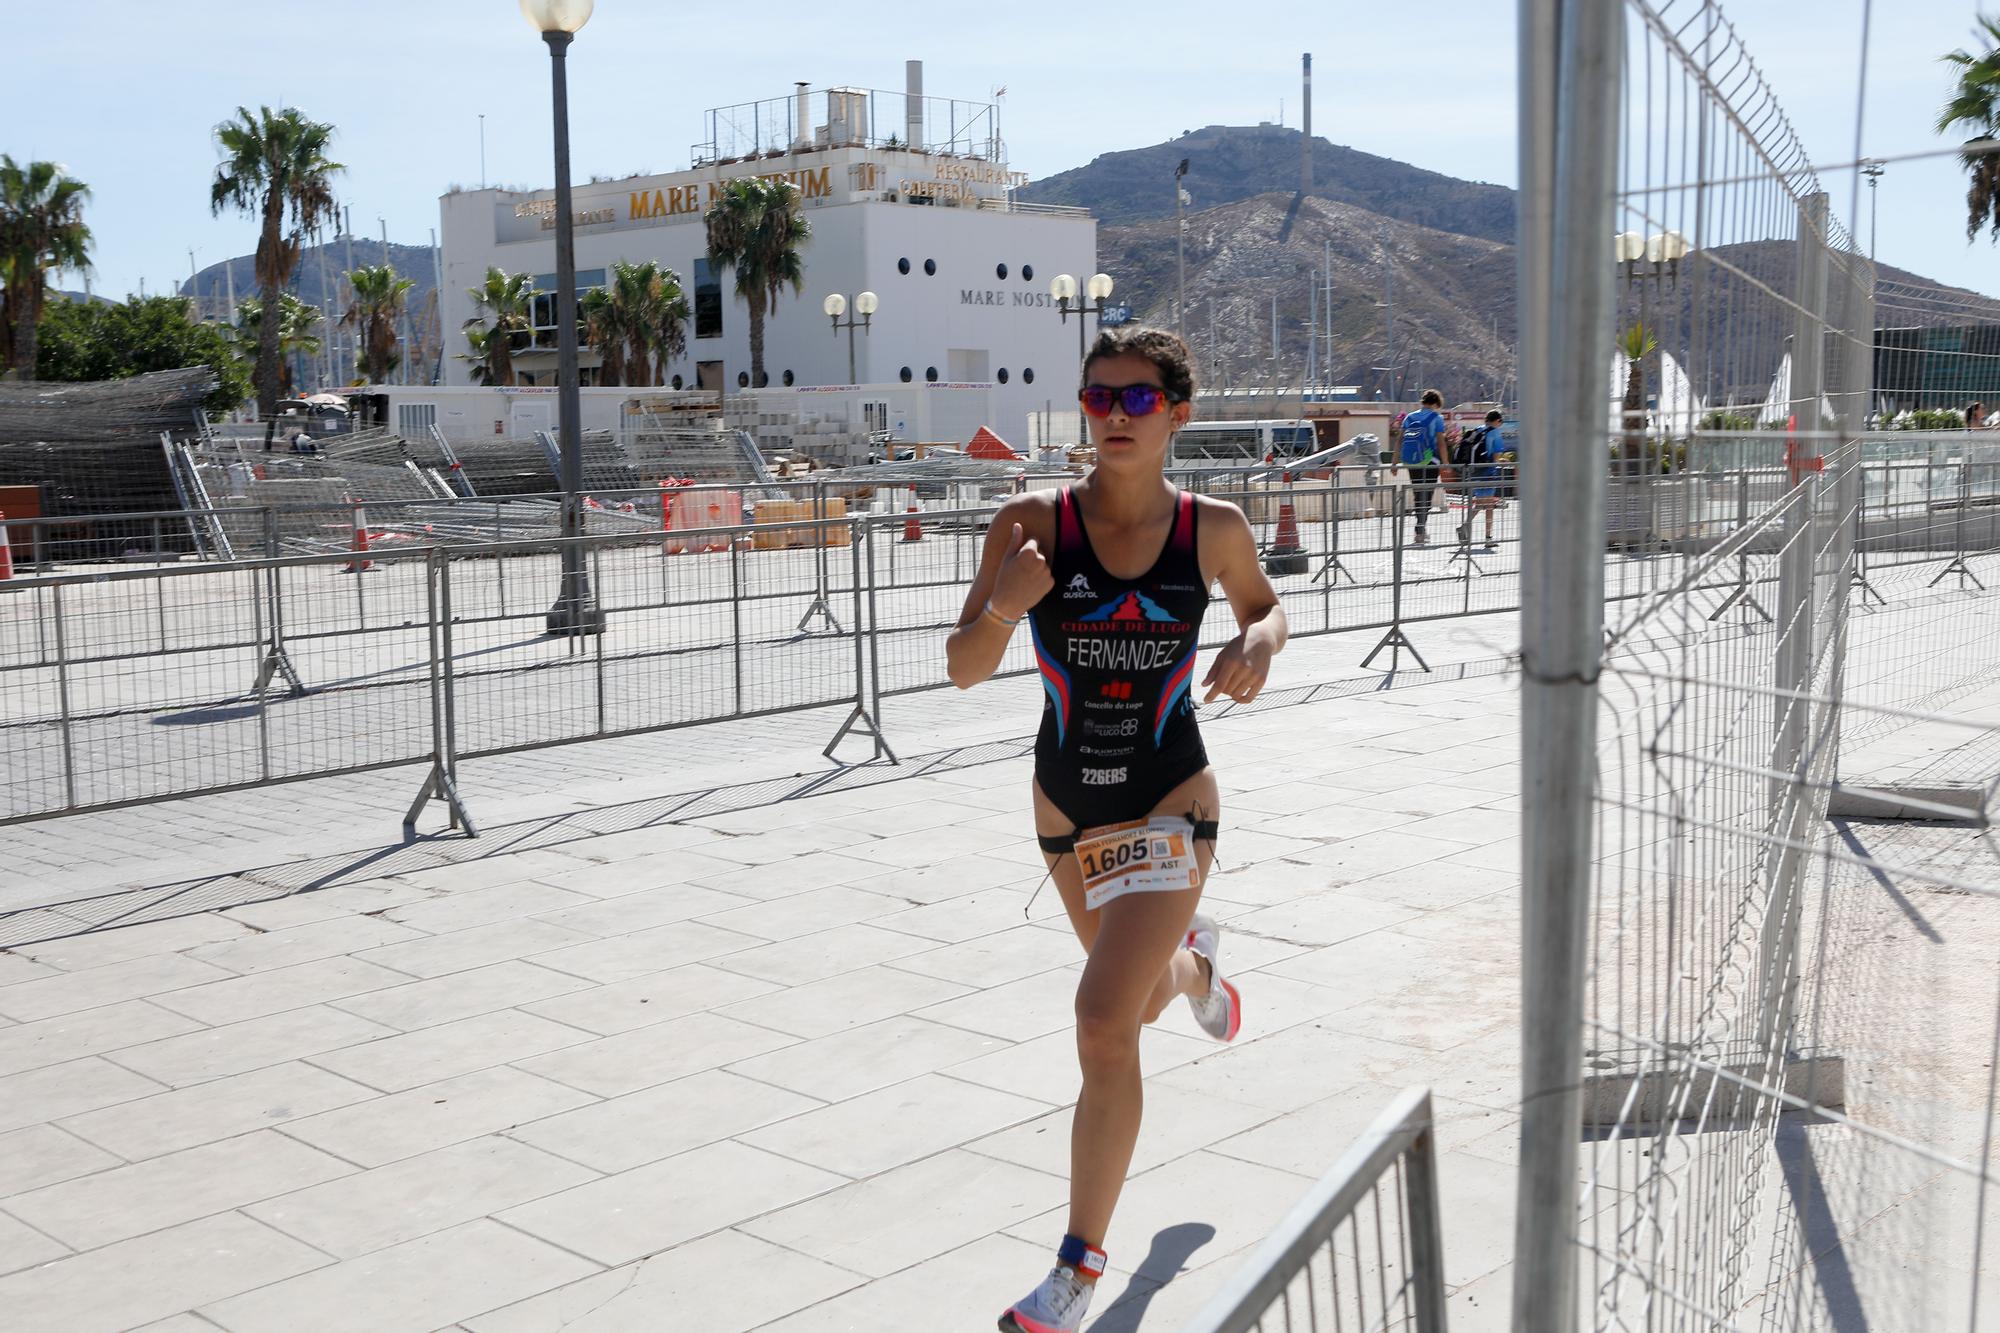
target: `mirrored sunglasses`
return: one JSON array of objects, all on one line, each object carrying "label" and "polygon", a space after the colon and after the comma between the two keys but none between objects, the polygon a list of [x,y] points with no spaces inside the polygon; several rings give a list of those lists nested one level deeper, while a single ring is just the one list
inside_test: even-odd
[{"label": "mirrored sunglasses", "polygon": [[1122,386],[1089,385],[1080,391],[1080,405],[1088,415],[1099,418],[1108,417],[1116,404],[1129,417],[1147,416],[1163,410],[1178,399],[1161,386],[1147,383],[1138,383]]}]

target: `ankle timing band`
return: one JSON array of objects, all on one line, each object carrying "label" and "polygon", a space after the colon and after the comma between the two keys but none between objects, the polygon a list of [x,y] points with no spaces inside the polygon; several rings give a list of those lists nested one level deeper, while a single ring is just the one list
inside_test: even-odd
[{"label": "ankle timing band", "polygon": [[1103,1250],[1093,1247],[1074,1235],[1065,1235],[1058,1250],[1058,1262],[1069,1267],[1081,1276],[1086,1275],[1093,1279],[1102,1275],[1106,1266],[1106,1255]]}]

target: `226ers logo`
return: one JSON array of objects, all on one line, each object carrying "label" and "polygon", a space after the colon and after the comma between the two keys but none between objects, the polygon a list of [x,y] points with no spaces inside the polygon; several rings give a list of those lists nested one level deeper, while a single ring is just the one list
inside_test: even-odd
[{"label": "226ers logo", "polygon": [[1127,780],[1128,772],[1127,767],[1109,768],[1096,768],[1086,767],[1079,770],[1082,785],[1104,786],[1122,784]]}]

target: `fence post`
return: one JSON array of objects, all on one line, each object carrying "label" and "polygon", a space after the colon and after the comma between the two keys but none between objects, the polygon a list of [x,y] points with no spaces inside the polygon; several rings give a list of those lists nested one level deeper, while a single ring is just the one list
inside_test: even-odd
[{"label": "fence post", "polygon": [[[729,542],[731,599],[733,696],[732,713],[740,714],[743,709],[744,645],[743,639],[742,606],[741,544],[732,536]],[[809,609],[807,619],[812,614]]]},{"label": "fence post", "polygon": [[805,634],[816,616],[823,619],[831,633],[841,633],[841,627],[831,611],[830,600],[829,561],[827,555],[828,503],[824,481],[814,481],[807,492],[811,513],[807,530],[811,535],[814,551],[815,587],[814,599],[796,627],[798,632]]},{"label": "fence post", "polygon": [[72,704],[69,673],[67,638],[64,627],[62,585],[59,581],[51,587],[53,624],[59,699],[59,724],[64,778],[65,806],[72,808],[78,804],[72,726]]},{"label": "fence post", "polygon": [[[876,523],[856,516],[849,523],[854,605],[854,705],[822,753],[829,759],[849,732],[859,728],[866,731],[874,741],[874,759],[887,758],[893,765],[900,762],[882,734],[877,717],[870,710],[869,680],[875,680],[876,705],[879,709],[879,632],[863,609],[873,601],[873,533]],[[862,547],[868,545],[868,586],[864,591]],[[872,670],[869,663],[871,646],[876,660]]]},{"label": "fence post", "polygon": [[266,623],[266,603],[268,599],[263,590],[255,587],[259,577],[254,571],[248,575],[253,582],[252,595],[249,599],[252,605],[254,638],[263,653],[254,688],[257,711],[257,722],[260,780],[268,782],[270,778],[269,729],[267,687],[277,656],[275,634],[267,642]]},{"label": "fence post", "polygon": [[1966,539],[1966,526],[1970,510],[1972,493],[1969,459],[1961,459],[1958,468],[1959,477],[1954,522],[1954,557],[1926,586],[1934,586],[1948,575],[1957,574],[1961,591],[1967,579],[1984,592],[1985,586],[1971,570],[1967,562]]},{"label": "fence post", "polygon": [[450,572],[450,561],[442,548],[432,547],[425,556],[429,699],[433,740],[432,767],[403,821],[405,841],[415,839],[415,820],[433,796],[446,802],[451,829],[463,829],[468,837],[478,837],[477,829],[456,787],[456,724]]},{"label": "fence post", "polygon": [[[360,576],[368,569],[366,559],[357,557],[353,563],[354,583],[357,599],[357,628],[365,630],[367,626],[365,594],[366,579]],[[350,503],[346,509],[351,531],[365,520],[365,511],[362,505]]]},{"label": "fence post", "polygon": [[[159,650],[164,653],[168,643],[168,619],[165,598],[165,579],[155,578],[154,596]],[[154,519],[155,545],[155,567],[161,564],[159,548],[160,544],[159,538],[160,532],[159,521]]]},{"label": "fence post", "polygon": [[1447,1333],[1446,1302],[1435,1128],[1431,1098],[1427,1089],[1420,1104],[1423,1127],[1404,1154],[1409,1194],[1410,1257],[1416,1333]]},{"label": "fence post", "polygon": [[1771,850],[1760,949],[1761,988],[1757,1054],[1767,1067],[1782,1067],[1791,1028],[1798,977],[1798,940],[1803,908],[1803,859],[1797,850],[1812,812],[1806,782],[1817,625],[1816,589],[1817,517],[1820,495],[1819,461],[1827,299],[1826,230],[1829,216],[1827,195],[1818,192],[1801,199],[1797,224],[1799,308],[1792,352],[1793,414],[1798,431],[1788,443],[1790,477],[1780,557],[1776,644],[1773,674],[1777,712],[1771,767],[1769,832],[1784,842]]},{"label": "fence post", "polygon": [[441,737],[443,760],[443,786],[448,795],[453,827],[463,827],[469,836],[476,836],[476,831],[457,791],[456,757],[457,752],[455,692],[455,641],[450,554],[442,549],[434,549],[433,556],[438,564],[438,595],[436,619],[439,637],[443,711]]},{"label": "fence post", "polygon": [[[1757,600],[1750,584],[1748,546],[1740,544],[1737,559],[1738,585],[1708,617],[1710,621],[1717,620],[1735,604],[1742,602],[1747,609],[1754,610],[1768,622],[1773,618]],[[1749,469],[1747,464],[1738,470],[1737,495],[1736,531],[1740,534],[1747,532],[1749,524]]]},{"label": "fence post", "polygon": [[1602,351],[1611,345],[1613,273],[1604,242],[1613,232],[1624,40],[1624,0],[1522,0],[1519,15],[1519,246],[1517,254],[1523,435],[1548,447],[1522,488],[1522,756],[1525,817],[1522,822],[1522,1090],[1511,1322],[1516,1333],[1572,1333],[1577,1324],[1576,1174],[1581,1118],[1582,1030],[1591,885],[1591,840],[1604,597],[1604,493],[1607,466]]},{"label": "fence post", "polygon": [[1402,629],[1402,601],[1405,565],[1402,514],[1407,488],[1391,487],[1391,538],[1392,542],[1391,627],[1363,660],[1361,666],[1366,670],[1385,648],[1392,652],[1391,673],[1399,669],[1400,651],[1409,650],[1423,671],[1430,673],[1428,664]]},{"label": "fence post", "polygon": [[[851,539],[857,543],[856,576],[857,583],[864,563],[867,577],[866,632],[870,670],[870,697],[873,707],[875,758],[880,759],[886,752],[894,763],[896,757],[889,752],[882,733],[881,672],[881,643],[878,618],[878,596],[875,564],[876,548],[874,541],[863,538],[863,529],[851,528]],[[857,635],[861,634],[861,610],[857,603]],[[866,561],[860,558],[859,551],[865,543]]]},{"label": "fence post", "polygon": [[[598,734],[603,735],[606,730],[605,652],[604,647],[605,633],[601,631],[591,636],[594,641],[594,684],[596,699],[595,717]],[[591,585],[598,598],[596,605],[600,627],[608,624],[602,593],[605,586],[602,575],[600,546],[581,553],[581,558],[589,560]]]}]

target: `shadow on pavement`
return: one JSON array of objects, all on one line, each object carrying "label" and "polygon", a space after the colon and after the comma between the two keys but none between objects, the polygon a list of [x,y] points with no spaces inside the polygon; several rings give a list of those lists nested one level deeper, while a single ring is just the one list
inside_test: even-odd
[{"label": "shadow on pavement", "polygon": [[1140,1328],[1154,1295],[1183,1270],[1189,1257],[1215,1237],[1215,1228],[1205,1223],[1187,1222],[1168,1227],[1155,1234],[1148,1255],[1138,1266],[1130,1283],[1090,1327],[1093,1333],[1126,1333]]}]

